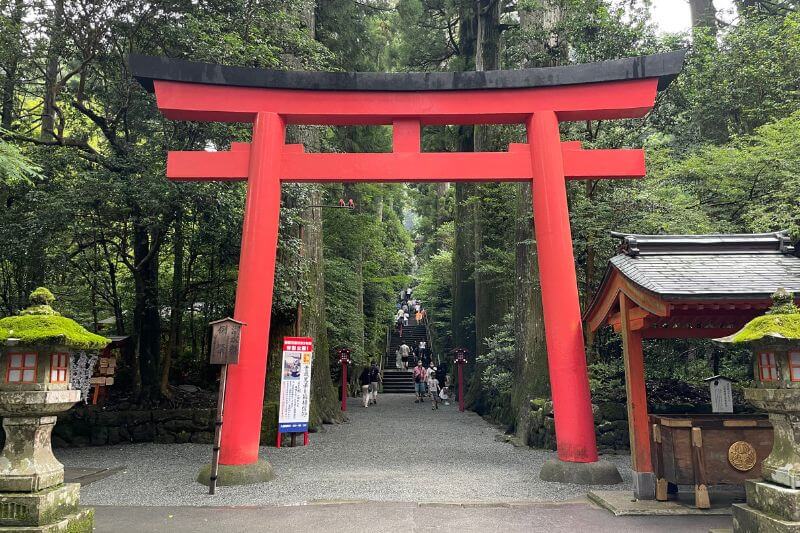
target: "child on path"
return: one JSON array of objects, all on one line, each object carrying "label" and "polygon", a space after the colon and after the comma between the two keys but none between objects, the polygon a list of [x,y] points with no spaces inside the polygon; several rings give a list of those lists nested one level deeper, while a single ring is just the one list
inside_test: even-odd
[{"label": "child on path", "polygon": [[436,377],[436,368],[432,362],[431,362],[427,371],[427,383],[428,393],[430,394],[432,405],[432,409],[438,409],[439,393],[439,385],[438,381]]}]

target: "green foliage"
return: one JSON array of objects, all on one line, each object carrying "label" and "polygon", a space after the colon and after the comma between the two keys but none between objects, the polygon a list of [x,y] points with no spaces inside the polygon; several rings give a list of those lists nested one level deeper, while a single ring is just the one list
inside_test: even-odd
[{"label": "green foliage", "polygon": [[617,403],[624,403],[626,400],[626,394],[624,369],[622,357],[617,357],[604,361],[597,361],[589,365],[589,369],[590,386],[592,393],[592,401],[595,403],[602,403],[606,402]]},{"label": "green foliage", "polygon": [[18,185],[33,185],[33,179],[40,178],[40,168],[24,155],[18,147],[13,144],[0,139],[0,183],[3,187],[0,190],[0,195],[4,195],[3,188],[12,187]]},{"label": "green foliage", "polygon": [[[452,304],[453,259],[451,250],[443,250],[434,255],[424,262],[420,269],[418,276],[419,282],[415,290],[415,297],[422,301],[427,312],[434,340],[434,345],[439,353],[447,352],[451,347],[450,324]],[[452,224],[449,229],[452,231]]]},{"label": "green foliage", "polygon": [[504,316],[501,323],[491,327],[492,335],[485,340],[489,348],[488,352],[477,357],[477,362],[483,366],[481,381],[484,389],[491,396],[510,395],[515,365],[515,341],[513,315],[509,314]]},{"label": "green foliage", "polygon": [[727,30],[719,41],[712,36],[695,31],[691,54],[683,72],[675,81],[666,98],[655,112],[655,120],[662,130],[674,135],[676,144],[682,149],[690,148],[699,143],[724,142],[732,136],[752,133],[756,128],[773,120],[781,118],[796,110],[800,94],[797,90],[797,81],[800,77],[800,12],[790,12],[785,16],[763,15],[752,13]]}]

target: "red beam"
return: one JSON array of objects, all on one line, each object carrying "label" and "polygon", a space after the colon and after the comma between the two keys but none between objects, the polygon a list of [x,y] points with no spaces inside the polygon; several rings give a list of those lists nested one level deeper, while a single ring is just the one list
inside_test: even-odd
[{"label": "red beam", "polygon": [[654,339],[668,339],[709,338],[715,338],[724,337],[736,333],[740,328],[710,328],[646,328],[641,330],[641,334],[643,338]]},{"label": "red beam", "polygon": [[654,78],[643,79],[538,88],[448,91],[392,92],[326,91],[256,88],[207,85],[155,80],[154,84],[158,107],[167,118],[178,120],[252,122],[257,112],[278,113],[290,124],[365,125],[389,124],[398,119],[415,119],[426,125],[523,123],[533,112],[556,111],[559,120],[584,120],[637,118],[645,115],[654,105],[658,80]]},{"label": "red beam", "polygon": [[[409,181],[525,181],[531,179],[530,151],[527,144],[511,144],[508,152],[421,153],[413,150],[419,141],[415,135],[413,123],[406,123],[400,128],[396,125],[398,148],[406,151],[391,153],[304,153],[301,145],[285,145],[281,160],[281,180],[295,182],[362,181],[404,182]],[[167,162],[167,176],[174,180],[245,180],[248,172],[249,149],[244,143],[235,145],[230,152],[169,152]],[[568,179],[642,177],[645,173],[644,153],[640,150],[583,150],[575,148],[575,142],[562,143],[565,173]]]}]

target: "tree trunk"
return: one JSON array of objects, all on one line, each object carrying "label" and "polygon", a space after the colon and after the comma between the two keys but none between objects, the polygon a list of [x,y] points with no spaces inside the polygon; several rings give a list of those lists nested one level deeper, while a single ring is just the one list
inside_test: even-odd
[{"label": "tree trunk", "polygon": [[693,29],[704,28],[710,35],[717,36],[716,8],[714,7],[713,0],[689,0],[691,15]]},{"label": "tree trunk", "polygon": [[[453,281],[453,300],[451,321],[454,347],[464,347],[474,353],[475,349],[474,319],[475,307],[474,263],[473,210],[470,200],[474,190],[474,184],[456,182],[455,187]],[[461,0],[459,4],[459,60],[461,64],[461,70],[473,70],[475,65],[477,22],[474,2],[470,0]],[[463,152],[470,152],[474,150],[474,128],[470,126],[458,126],[458,151]]]},{"label": "tree trunk", "polygon": [[[304,335],[313,337],[315,341],[313,366],[312,364],[311,405],[310,422],[312,426],[340,420],[342,416],[338,402],[337,391],[332,381],[330,370],[330,349],[327,336],[325,305],[325,292],[322,221],[321,209],[308,208],[304,218],[303,245],[305,259],[309,266],[307,273],[309,299],[304,307],[300,328]],[[323,198],[319,187],[315,186],[310,195],[311,205],[319,205]]]},{"label": "tree trunk", "polygon": [[161,394],[167,397],[171,396],[169,388],[169,375],[172,361],[177,358],[179,350],[182,345],[182,322],[184,307],[184,277],[183,268],[185,245],[183,226],[183,209],[180,203],[180,194],[175,210],[175,216],[173,242],[173,274],[171,291],[170,322],[169,338],[162,365],[160,387]]},{"label": "tree trunk", "polygon": [[[481,355],[487,351],[485,340],[489,335],[491,326],[499,323],[510,307],[510,302],[503,299],[491,277],[486,277],[478,267],[491,259],[485,255],[485,238],[491,240],[501,239],[505,228],[493,227],[487,220],[497,213],[484,213],[485,208],[482,200],[484,196],[495,196],[502,192],[502,186],[496,183],[475,186],[476,200],[473,211],[475,262],[474,280],[475,292],[475,356]],[[479,0],[478,5],[478,18],[476,42],[476,70],[494,70],[499,67],[500,11],[500,3],[496,0]],[[474,151],[485,151],[491,149],[490,131],[488,127],[475,126]]]},{"label": "tree trunk", "polygon": [[45,70],[45,82],[43,98],[43,109],[41,119],[41,129],[40,136],[42,140],[49,140],[55,138],[54,132],[58,81],[59,65],[59,55],[64,45],[64,0],[53,0],[53,12],[49,29],[49,42]]},{"label": "tree trunk", "polygon": [[141,220],[135,220],[133,234],[134,267],[132,272],[134,280],[135,294],[134,319],[134,331],[137,341],[138,379],[134,381],[140,383],[140,400],[145,403],[157,396],[159,391],[160,339],[160,323],[158,289],[158,236],[153,236]]},{"label": "tree trunk", "polygon": [[[524,443],[528,443],[531,399],[548,397],[550,392],[547,353],[539,277],[537,248],[535,244],[531,183],[519,183],[516,188],[515,229],[516,244],[515,249],[515,303],[514,312],[515,348],[515,371],[512,396],[512,407],[516,414],[515,431],[518,438]],[[546,0],[520,11],[520,23],[525,31],[535,31],[544,37],[542,41],[530,40],[528,46],[528,61],[526,67],[548,66],[557,63],[564,47],[551,35],[563,15],[557,1]]]},{"label": "tree trunk", "polygon": [[13,10],[10,19],[11,27],[19,29],[16,36],[13,52],[6,68],[6,75],[2,89],[2,110],[0,118],[0,126],[5,129],[10,129],[13,119],[13,115],[15,100],[15,93],[17,78],[17,70],[22,54],[22,49],[21,44],[23,39],[21,27],[24,9],[23,0],[15,0]]}]

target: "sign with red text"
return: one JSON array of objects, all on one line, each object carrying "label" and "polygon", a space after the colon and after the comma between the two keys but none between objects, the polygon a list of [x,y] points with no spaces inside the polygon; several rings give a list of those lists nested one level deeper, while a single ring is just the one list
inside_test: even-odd
[{"label": "sign with red text", "polygon": [[281,372],[281,384],[278,428],[280,433],[303,432],[308,431],[309,412],[310,408],[311,370],[313,355],[313,339],[308,337],[285,337],[283,344]]}]

